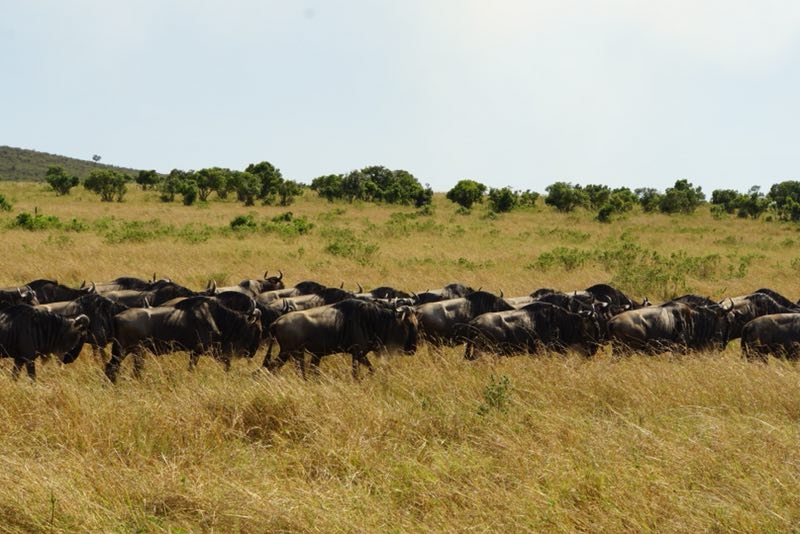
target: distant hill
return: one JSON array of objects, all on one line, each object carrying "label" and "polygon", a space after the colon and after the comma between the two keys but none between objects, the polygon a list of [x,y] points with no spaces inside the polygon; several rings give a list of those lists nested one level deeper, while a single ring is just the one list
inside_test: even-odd
[{"label": "distant hill", "polygon": [[75,175],[82,179],[86,177],[93,168],[111,168],[125,173],[133,177],[137,175],[139,171],[134,169],[120,167],[84,160],[25,149],[6,146],[0,146],[0,180],[29,181],[42,181],[49,166],[61,166],[69,175]]}]

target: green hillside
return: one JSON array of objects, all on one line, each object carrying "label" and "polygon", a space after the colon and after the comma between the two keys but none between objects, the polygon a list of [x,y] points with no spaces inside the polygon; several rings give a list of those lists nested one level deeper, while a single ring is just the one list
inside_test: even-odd
[{"label": "green hillside", "polygon": [[113,168],[133,176],[137,174],[138,170],[107,165],[100,163],[96,164],[92,161],[78,159],[25,149],[6,146],[0,146],[0,180],[29,181],[42,181],[49,166],[60,166],[65,169],[67,173],[82,178],[86,177],[93,168],[100,167]]}]

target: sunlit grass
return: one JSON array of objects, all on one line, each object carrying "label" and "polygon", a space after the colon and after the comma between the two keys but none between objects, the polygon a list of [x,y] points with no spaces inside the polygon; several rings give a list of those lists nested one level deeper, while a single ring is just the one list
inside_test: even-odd
[{"label": "sunlit grass", "polygon": [[[353,382],[345,355],[323,358],[322,376],[304,383],[289,364],[273,375],[257,372],[261,359],[235,361],[229,374],[208,357],[191,373],[185,353],[147,359],[142,380],[134,380],[126,360],[117,386],[110,385],[88,349],[73,365],[39,364],[38,383],[10,380],[10,361],[0,361],[0,530],[23,532],[235,531],[410,531],[423,532],[678,531],[790,531],[800,524],[800,502],[796,497],[800,476],[800,374],[794,363],[772,360],[766,365],[745,363],[735,342],[723,353],[615,358],[606,347],[595,358],[549,355],[463,361],[463,347],[441,350],[422,345],[416,356],[376,358],[376,372]],[[511,296],[547,286],[571,291],[639,272],[640,265],[620,266],[596,258],[628,242],[669,260],[670,275],[688,290],[720,299],[768,286],[796,300],[796,226],[760,221],[714,220],[704,211],[681,217],[636,214],[610,226],[593,221],[591,214],[561,215],[543,209],[488,218],[480,205],[464,216],[438,196],[433,216],[415,216],[412,208],[326,203],[310,196],[289,207],[243,207],[230,201],[190,207],[160,203],[154,193],[130,192],[125,203],[103,204],[85,190],[59,199],[39,185],[0,183],[0,192],[14,203],[14,211],[0,216],[5,254],[0,255],[0,284],[10,286],[46,276],[70,284],[125,275],[166,276],[198,289],[212,277],[223,284],[282,270],[288,283],[309,279],[349,288],[388,285],[419,291],[456,281]],[[10,227],[21,211],[83,221],[85,228],[30,231]],[[289,236],[260,226],[286,210],[315,224],[307,234]],[[378,248],[365,258],[330,252],[332,236],[345,240],[340,246],[372,244]],[[248,233],[231,231],[230,220],[250,213],[259,226]],[[567,268],[570,253],[586,259]]]}]

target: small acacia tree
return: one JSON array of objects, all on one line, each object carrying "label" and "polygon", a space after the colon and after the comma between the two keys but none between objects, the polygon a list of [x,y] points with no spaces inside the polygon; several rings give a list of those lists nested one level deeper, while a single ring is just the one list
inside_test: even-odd
[{"label": "small acacia tree", "polygon": [[578,186],[564,182],[557,182],[546,187],[547,195],[545,198],[545,204],[553,206],[559,211],[564,212],[571,212],[576,208],[588,205],[589,201],[588,194]]},{"label": "small acacia tree", "polygon": [[155,170],[140,170],[135,180],[136,183],[141,186],[142,190],[146,190],[149,188],[154,188],[159,184],[160,180],[159,176]]},{"label": "small acacia tree", "polygon": [[124,196],[127,191],[127,185],[128,177],[123,173],[110,169],[93,169],[84,182],[84,187],[88,190],[100,195],[101,201],[110,202],[114,200],[122,202]]},{"label": "small acacia tree", "polygon": [[495,188],[490,189],[488,196],[488,201],[489,207],[493,212],[500,213],[508,212],[512,210],[517,206],[519,198],[516,192],[509,187],[495,189]]},{"label": "small acacia tree", "polygon": [[446,198],[451,201],[458,204],[466,209],[470,209],[474,203],[480,203],[487,190],[486,185],[470,179],[462,179],[450,190],[446,194]]},{"label": "small acacia tree", "polygon": [[68,195],[71,189],[80,183],[78,176],[70,176],[61,166],[50,166],[46,172],[45,176],[45,180],[51,188],[55,191],[57,196]]}]

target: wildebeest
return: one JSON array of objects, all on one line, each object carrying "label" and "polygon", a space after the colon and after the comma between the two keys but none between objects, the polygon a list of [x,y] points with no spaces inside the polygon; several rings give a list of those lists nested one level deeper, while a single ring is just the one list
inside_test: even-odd
[{"label": "wildebeest", "polygon": [[490,352],[503,355],[521,352],[533,353],[546,348],[562,352],[573,347],[589,357],[597,351],[601,337],[600,327],[595,313],[589,310],[573,313],[561,307],[545,302],[535,302],[519,309],[481,314],[472,320],[466,330],[467,344],[465,351],[465,358],[471,360],[477,357],[476,352]]},{"label": "wildebeest", "polygon": [[404,299],[412,298],[412,294],[410,293],[387,286],[382,286],[374,288],[366,293],[359,283],[358,286],[358,290],[355,294],[356,298],[369,299],[373,299],[388,300],[401,298]]},{"label": "wildebeest", "polygon": [[86,342],[95,349],[95,354],[102,354],[106,345],[114,338],[114,316],[129,308],[124,305],[113,301],[101,295],[94,293],[89,293],[71,301],[54,302],[38,305],[37,308],[73,318],[83,314],[89,317]]},{"label": "wildebeest", "polygon": [[640,303],[638,303],[626,295],[621,291],[607,284],[602,283],[589,286],[585,291],[594,297],[594,301],[606,302],[614,306],[627,309],[637,309],[649,304],[647,297]]},{"label": "wildebeest", "polygon": [[150,289],[142,290],[121,290],[106,292],[102,294],[112,300],[130,307],[158,306],[167,301],[177,298],[182,297],[205,296],[214,294],[216,291],[214,287],[210,286],[201,292],[197,292],[174,282],[170,281],[158,281],[150,285]]},{"label": "wildebeest", "polygon": [[609,338],[616,349],[624,348],[652,353],[670,350],[706,349],[715,345],[724,349],[726,324],[724,316],[726,310],[716,303],[712,306],[694,306],[678,301],[670,301],[663,304],[623,312],[611,318],[607,324]]},{"label": "wildebeest", "polygon": [[[225,292],[230,291],[241,292],[253,297],[265,292],[285,289],[285,285],[283,281],[283,273],[279,271],[279,276],[268,276],[268,271],[265,271],[263,279],[249,279],[243,280],[238,284],[234,286],[229,286],[217,288],[214,282],[214,289],[217,292]],[[212,295],[214,291],[208,292]]]},{"label": "wildebeest", "polygon": [[464,341],[464,327],[476,317],[484,313],[511,310],[515,308],[501,297],[485,291],[476,291],[464,297],[428,303],[417,306],[416,313],[419,322],[420,334],[428,341],[437,344],[458,344]]},{"label": "wildebeest", "polygon": [[[96,292],[103,294],[114,291],[127,290],[131,290],[144,291],[152,289],[156,284],[166,282],[171,282],[170,278],[156,279],[155,272],[152,280],[145,280],[140,278],[128,276],[124,276],[108,281],[94,283]],[[85,282],[81,287],[85,287]]]},{"label": "wildebeest", "polygon": [[440,289],[430,290],[431,289],[416,294],[416,304],[418,305],[464,297],[476,291],[470,287],[460,283],[451,283]]},{"label": "wildebeest", "polygon": [[22,366],[26,367],[27,374],[32,379],[36,378],[35,361],[37,356],[56,354],[65,363],[72,363],[79,355],[83,346],[90,319],[84,314],[74,318],[67,318],[58,314],[42,310],[38,310],[26,304],[12,306],[0,311],[0,357],[14,358],[13,377],[17,378]]},{"label": "wildebeest", "polygon": [[281,298],[294,297],[319,293],[328,287],[316,281],[303,281],[291,287],[262,292],[255,298],[267,306],[272,302]]},{"label": "wildebeest", "polygon": [[242,351],[247,358],[255,355],[261,340],[260,313],[257,309],[248,314],[231,310],[213,298],[198,296],[179,302],[173,307],[132,308],[115,316],[114,321],[115,338],[112,345],[112,357],[106,365],[105,371],[110,381],[115,382],[120,364],[128,352],[134,351],[134,374],[138,376],[141,369],[143,349],[158,353],[182,349],[190,352],[190,369],[195,366],[200,355],[215,350],[216,356],[223,361],[225,368],[229,369],[231,356]]},{"label": "wildebeest", "polygon": [[27,304],[33,306],[39,304],[36,294],[29,286],[22,286],[20,287],[4,288],[0,290],[0,309],[20,304]]},{"label": "wildebeest", "polygon": [[734,297],[726,300],[730,302],[729,310],[727,314],[728,328],[726,337],[728,341],[741,337],[743,326],[757,317],[770,314],[789,313],[794,313],[799,311],[795,306],[786,307],[778,303],[769,294],[757,292],[744,296]]},{"label": "wildebeest", "polygon": [[765,315],[753,319],[743,327],[741,337],[741,344],[744,355],[748,359],[759,358],[765,360],[768,354],[794,359],[800,357],[800,313],[784,313]]},{"label": "wildebeest", "polygon": [[96,292],[94,284],[77,288],[72,288],[51,280],[41,279],[37,279],[27,284],[35,293],[39,304],[44,304],[54,302],[72,301],[84,295]]},{"label": "wildebeest", "polygon": [[[273,371],[281,366],[290,358],[294,359],[305,379],[305,351],[312,355],[311,365],[316,370],[322,356],[337,353],[350,353],[352,358],[352,375],[357,378],[360,364],[364,364],[372,372],[373,368],[367,354],[372,351],[397,348],[408,354],[416,351],[418,328],[417,320],[411,307],[405,306],[394,309],[381,303],[355,299],[349,299],[334,304],[286,314],[274,322],[270,328],[273,340],[269,345],[263,366]],[[281,348],[276,359],[271,359],[272,346],[276,340]]]},{"label": "wildebeest", "polygon": [[780,305],[786,308],[791,309],[795,311],[800,311],[800,304],[792,301],[781,294],[775,291],[768,288],[759,288],[752,293],[762,293],[768,295]]}]

